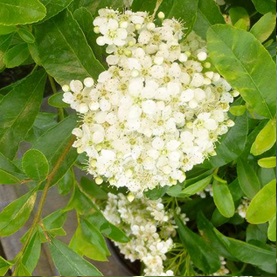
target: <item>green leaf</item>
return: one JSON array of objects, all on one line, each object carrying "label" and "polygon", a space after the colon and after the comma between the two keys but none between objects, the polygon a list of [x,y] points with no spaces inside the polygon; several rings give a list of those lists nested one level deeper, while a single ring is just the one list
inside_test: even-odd
[{"label": "green leaf", "polygon": [[261,248],[256,246],[242,241],[227,237],[220,233],[217,229],[213,229],[220,240],[224,245],[231,255],[232,255],[242,262],[251,264],[256,266],[267,272],[275,274],[276,270],[276,254],[274,250],[272,251],[267,249]]},{"label": "green leaf", "polygon": [[76,186],[74,188],[74,192],[66,208],[66,210],[69,210],[74,209],[81,215],[87,215],[92,213],[93,212],[95,211],[92,209],[96,207],[92,200],[85,194]]},{"label": "green leaf", "polygon": [[0,24],[6,25],[8,26],[13,25],[26,24],[30,24],[38,21],[44,18],[46,14],[46,9],[44,5],[40,1],[36,0],[12,0],[14,1],[6,0],[0,0]]},{"label": "green leaf", "polygon": [[244,105],[239,105],[235,106],[231,106],[229,110],[230,113],[235,116],[239,116],[243,115],[246,111],[246,106]]},{"label": "green leaf", "polygon": [[72,250],[66,245],[60,241],[55,239],[51,239],[53,240],[48,244],[50,249],[51,255],[58,271],[60,275],[67,276],[101,276],[101,273],[91,264],[76,253]]},{"label": "green leaf", "polygon": [[12,265],[13,264],[3,258],[4,257],[0,256],[0,276],[5,276],[5,275],[8,270]]},{"label": "green leaf", "polygon": [[[50,237],[62,236],[66,235],[66,233],[62,227],[63,226],[65,222],[67,217],[67,213],[64,210],[60,209],[59,209],[50,214],[46,217],[43,220],[43,225]],[[47,238],[46,238],[43,230],[41,230],[40,234],[40,238],[42,242],[47,242]]]},{"label": "green leaf", "polygon": [[276,240],[276,214],[269,222],[268,230],[267,235],[269,239],[270,240],[275,242]]},{"label": "green leaf", "polygon": [[10,159],[13,159],[17,151],[19,143],[23,140],[28,131],[31,127],[40,108],[46,77],[45,71],[41,70],[28,76],[14,85],[9,93],[3,97],[0,103],[1,116],[0,119],[0,150],[4,155]]},{"label": "green leaf", "polygon": [[275,13],[276,5],[276,0],[252,0],[253,3],[257,11],[262,14],[267,14],[265,13],[271,12]]},{"label": "green leaf", "polygon": [[3,60],[7,68],[12,68],[20,65],[28,58],[29,54],[28,46],[27,43],[22,43],[18,44],[9,49],[4,55]]},{"label": "green leaf", "polygon": [[69,83],[73,79],[83,79],[89,76],[93,77],[96,80],[98,76],[104,69],[100,62],[95,58],[94,54],[88,44],[82,30],[70,12],[64,11],[43,23],[34,27],[34,33],[36,40],[36,44],[30,45],[31,53],[38,64],[42,65],[51,76],[52,76],[61,84]]},{"label": "green leaf", "polygon": [[103,235],[114,241],[120,242],[121,243],[125,243],[129,241],[129,239],[127,235],[120,229],[108,221],[106,219],[101,212],[102,211],[98,211],[90,215],[86,216],[86,220],[98,228]]},{"label": "green leaf", "polygon": [[8,26],[0,25],[0,35],[4,35],[9,34],[13,32],[16,32],[17,28],[14,26]]},{"label": "green leaf", "polygon": [[271,219],[274,215],[276,212],[276,179],[274,179],[262,188],[254,197],[251,201],[249,206],[247,210],[246,217],[247,221],[253,224],[259,224],[264,223]]},{"label": "green leaf", "polygon": [[80,185],[83,191],[87,194],[93,198],[98,199],[106,200],[107,198],[107,193],[98,185],[92,180],[89,179],[85,177],[82,177],[81,180]]},{"label": "green leaf", "polygon": [[13,182],[11,183],[19,183],[24,177],[24,176],[20,170],[7,158],[1,153],[0,154],[0,172],[1,170],[0,177],[0,183],[5,184],[12,184],[7,181],[9,180]]},{"label": "green leaf", "polygon": [[31,149],[24,153],[22,160],[22,167],[27,176],[34,180],[38,180],[40,181],[44,180],[47,176],[49,172],[49,164],[44,154],[38,150],[36,149]]},{"label": "green leaf", "polygon": [[249,198],[253,198],[256,193],[260,190],[261,186],[261,185],[255,170],[248,160],[243,159],[239,159],[237,162],[237,171],[239,183],[240,186],[245,195]]},{"label": "green leaf", "polygon": [[0,183],[3,184],[16,184],[20,183],[20,179],[19,179],[15,176],[8,172],[2,169],[0,169]]},{"label": "green leaf", "polygon": [[236,27],[241,29],[248,30],[250,26],[250,20],[249,15],[246,9],[242,7],[238,6],[230,8],[229,13],[229,14],[231,18],[232,24]]},{"label": "green leaf", "polygon": [[[3,58],[5,54],[10,47],[11,42],[14,34],[8,34],[10,35],[6,35],[0,36],[0,71],[1,71],[5,68],[5,64],[4,63]],[[0,100],[1,102],[1,98]]]},{"label": "green leaf", "polygon": [[163,1],[159,9],[160,10],[165,13],[166,18],[172,18],[181,19],[183,23],[184,21],[184,26],[187,28],[186,33],[189,33],[192,29],[195,22],[197,16],[198,0],[193,1],[187,0],[170,0],[168,1]]},{"label": "green leaf", "polygon": [[256,225],[249,224],[247,227],[246,232],[246,242],[250,242],[250,243],[254,241],[259,241],[259,242],[264,244],[265,245],[267,241],[267,236],[266,231],[267,233],[267,228],[266,224],[262,224]]},{"label": "green leaf", "polygon": [[43,20],[44,21],[48,20],[49,18],[53,17],[68,7],[69,5],[73,0],[39,0],[45,5],[47,12],[47,13]]},{"label": "green leaf", "polygon": [[197,226],[203,238],[209,245],[213,245],[213,249],[217,249],[215,250],[222,256],[229,259],[234,259],[234,257],[229,253],[224,245],[217,236],[214,231],[214,227],[212,223],[204,216],[202,212],[199,212],[197,216]]},{"label": "green leaf", "polygon": [[[194,31],[203,38],[205,39],[209,27],[215,24],[221,23],[225,23],[224,19],[219,9],[219,8],[213,0],[199,0],[198,7],[198,9],[196,21],[193,28]],[[195,1],[189,1],[192,2],[197,2]]]},{"label": "green leaf", "polygon": [[107,258],[105,254],[101,252],[95,244],[90,242],[90,240],[86,238],[82,230],[81,226],[78,226],[70,242],[69,247],[81,256],[85,256],[91,259],[99,261],[107,261]]},{"label": "green leaf", "polygon": [[212,178],[212,175],[210,175],[205,178],[187,187],[183,190],[182,190],[181,194],[190,195],[192,195],[198,192],[203,190],[207,185],[209,185]]},{"label": "green leaf", "polygon": [[22,262],[26,268],[29,272],[33,272],[37,264],[40,257],[41,247],[41,243],[38,232],[35,232],[30,241],[25,249],[24,254],[22,258]]},{"label": "green leaf", "polygon": [[22,38],[22,40],[26,42],[27,43],[34,43],[35,41],[35,39],[32,33],[27,27],[23,26],[19,27],[18,26],[17,31],[18,35]]},{"label": "green leaf", "polygon": [[40,112],[39,112],[36,118],[31,130],[29,131],[28,136],[26,139],[27,141],[31,142],[31,143],[35,141],[44,133],[48,130],[52,128],[58,124],[57,119],[57,115],[56,113]]},{"label": "green leaf", "polygon": [[[85,35],[89,45],[92,49],[96,57],[99,61],[105,62],[107,53],[106,55],[105,47],[101,46],[100,46],[96,43],[95,43],[97,38],[99,35],[94,32],[92,26],[93,18],[91,13],[88,9],[84,7],[80,7],[79,9],[75,10],[74,11],[73,15],[74,17],[77,21]],[[106,67],[106,64],[102,65]]]},{"label": "green leaf", "polygon": [[188,252],[194,265],[205,273],[209,274],[217,271],[220,267],[220,261],[218,256],[210,246],[198,235],[193,232],[187,227],[184,224],[177,216],[175,219],[175,221],[178,227],[177,231],[183,244]]},{"label": "green leaf", "polygon": [[269,120],[267,124],[265,126],[259,133],[256,138],[253,144],[252,145],[250,152],[254,155],[257,156],[262,154],[272,148],[276,141],[276,119],[271,119],[273,120]]},{"label": "green leaf", "polygon": [[166,186],[157,186],[156,188],[149,190],[145,191],[144,194],[146,197],[152,200],[157,200],[162,197],[163,197],[166,192],[167,194],[168,187]]},{"label": "green leaf", "polygon": [[31,274],[24,265],[25,264],[20,263],[16,269],[16,276],[31,276]]},{"label": "green leaf", "polygon": [[56,93],[52,95],[48,98],[48,104],[51,106],[58,108],[67,108],[70,106],[64,102],[62,101],[64,92],[59,92],[57,93]]},{"label": "green leaf", "polygon": [[[50,173],[57,162],[63,154],[69,142],[72,138],[71,132],[76,125],[76,116],[69,116],[47,131],[40,136],[33,144],[33,148],[37,149],[43,153],[48,161],[50,165]],[[67,171],[73,164],[77,158],[77,153],[75,148],[71,148],[66,155],[64,160],[55,175],[52,181],[52,185],[53,184],[57,183],[64,175]]]},{"label": "green leaf", "polygon": [[231,128],[226,134],[222,136],[220,140],[215,149],[217,154],[218,155],[210,157],[204,164],[205,166],[210,167],[220,167],[232,161],[237,159],[242,153],[244,151],[247,140],[248,128],[248,121],[247,114],[239,117],[235,118],[234,123],[235,121],[235,126]]},{"label": "green leaf", "polygon": [[59,194],[64,195],[68,194],[73,188],[73,187],[75,183],[75,175],[71,169],[70,168],[60,180],[58,183],[58,188]]},{"label": "green leaf", "polygon": [[276,156],[271,156],[273,157],[268,157],[260,159],[258,161],[259,166],[261,166],[263,168],[272,168],[276,167]]},{"label": "green leaf", "polygon": [[270,12],[268,13],[267,13],[258,20],[253,26],[250,31],[260,42],[263,42],[267,40],[274,30],[275,28],[276,23],[275,18],[275,14],[274,14]]},{"label": "green leaf", "polygon": [[275,78],[275,65],[271,57],[267,51],[253,35],[243,30],[237,29],[228,25],[217,25],[210,27],[207,36],[207,45],[210,57],[218,71],[231,85],[234,89],[238,90],[248,106],[249,110],[267,118],[274,118],[275,112],[275,101],[276,83],[271,81]]},{"label": "green leaf", "polygon": [[[151,13],[154,11],[156,5],[156,1],[150,0],[133,0],[131,7],[131,10],[134,11],[147,11]],[[165,12],[165,10],[162,11]]]},{"label": "green leaf", "polygon": [[224,217],[229,218],[233,216],[235,212],[235,208],[233,199],[227,184],[218,182],[219,181],[214,180],[213,185],[213,197],[215,204],[219,211]]},{"label": "green leaf", "polygon": [[37,194],[32,191],[31,191],[17,199],[11,203],[2,210],[0,214],[0,236],[5,237],[3,236],[8,236],[14,233],[20,229],[25,223],[28,219],[33,209],[35,203],[36,197]]}]

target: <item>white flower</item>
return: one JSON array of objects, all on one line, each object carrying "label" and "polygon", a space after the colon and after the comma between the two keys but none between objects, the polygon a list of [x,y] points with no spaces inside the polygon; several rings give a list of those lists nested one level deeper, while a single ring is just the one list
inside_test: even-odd
[{"label": "white flower", "polygon": [[[111,9],[99,9],[99,15],[92,21],[98,34],[97,43],[102,46],[106,46],[108,68],[99,75],[96,83],[89,77],[82,82],[74,79],[69,86],[64,86],[64,101],[82,115],[80,127],[74,131],[76,138],[74,145],[80,153],[85,152],[88,157],[88,171],[100,180],[104,180],[116,187],[124,186],[135,196],[142,195],[143,191],[160,186],[172,186],[185,180],[185,172],[191,169],[194,165],[202,163],[209,155],[214,155],[215,142],[235,123],[228,118],[229,106],[237,92],[233,92],[231,87],[218,73],[207,68],[208,53],[205,42],[192,31],[181,43],[183,32],[183,25],[175,19],[163,19],[161,26],[156,25],[145,12],[134,12],[127,10],[122,13]],[[156,217],[163,218],[161,214]]]}]

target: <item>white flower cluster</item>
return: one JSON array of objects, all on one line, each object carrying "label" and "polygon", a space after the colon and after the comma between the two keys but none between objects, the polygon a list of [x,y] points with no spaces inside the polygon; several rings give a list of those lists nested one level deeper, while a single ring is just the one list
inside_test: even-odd
[{"label": "white flower cluster", "polygon": [[250,203],[250,200],[248,198],[244,197],[241,200],[241,202],[237,209],[238,214],[243,218],[246,218],[246,213]]},{"label": "white flower cluster", "polygon": [[[172,276],[175,274],[170,270],[164,271],[163,261],[166,259],[166,254],[173,246],[173,242],[172,238],[176,234],[174,222],[173,218],[174,214],[173,210],[166,210],[160,199],[158,200],[151,200],[145,197],[137,198],[130,202],[127,197],[120,193],[121,194],[116,195],[109,193],[106,207],[104,213],[105,217],[112,223],[120,228],[130,237],[130,241],[127,243],[116,243],[123,255],[128,259],[132,261],[139,260],[143,262],[145,266],[144,273],[147,276]],[[184,214],[179,215],[185,219],[184,222],[188,220]],[[176,208],[176,212],[180,214],[180,210]]]},{"label": "white flower cluster", "polygon": [[226,266],[226,262],[224,258],[225,257],[220,257],[221,265],[220,269],[216,272],[211,275],[214,276],[226,276],[229,272],[228,268]]},{"label": "white flower cluster", "polygon": [[[231,91],[230,85],[217,73],[209,69],[211,65],[207,60],[208,56],[204,41],[194,33],[189,34],[185,41],[179,43],[183,35],[181,23],[174,19],[160,20],[161,24],[156,24],[146,12],[134,12],[127,10],[123,13],[109,9],[100,9],[93,23],[95,32],[100,34],[96,43],[102,46],[106,45],[108,69],[100,74],[96,83],[89,77],[82,82],[77,80],[71,81],[70,86],[64,86],[64,102],[69,103],[73,109],[82,114],[82,125],[72,132],[78,138],[74,144],[79,153],[85,152],[89,158],[88,171],[97,178],[99,184],[104,177],[111,185],[118,187],[126,186],[132,193],[141,194],[144,190],[152,189],[157,186],[174,185],[178,182],[184,182],[185,172],[191,169],[194,165],[202,163],[208,155],[215,155],[214,145],[220,135],[225,134],[234,123],[227,116],[229,106],[237,92]],[[164,17],[159,12],[160,18]]]}]

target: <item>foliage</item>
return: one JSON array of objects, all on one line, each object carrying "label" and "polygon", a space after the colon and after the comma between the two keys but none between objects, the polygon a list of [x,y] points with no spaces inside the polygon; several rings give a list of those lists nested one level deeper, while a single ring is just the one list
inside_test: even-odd
[{"label": "foliage", "polygon": [[[14,1],[0,0],[0,181],[2,185],[25,186],[29,191],[6,206],[0,213],[0,237],[9,236],[18,231],[28,220],[33,211],[35,215],[30,228],[23,238],[21,251],[10,262],[0,256],[0,275],[4,276],[9,269],[17,276],[30,276],[36,267],[42,243],[48,246],[54,263],[61,275],[76,276],[101,275],[97,268],[83,257],[105,261],[110,254],[104,238],[123,243],[129,240],[128,236],[105,218],[101,211],[102,205],[106,202],[108,192],[117,193],[105,183],[100,188],[92,179],[83,178],[79,181],[75,176],[76,168],[85,170],[84,157],[71,147],[74,141],[71,131],[79,124],[76,117],[62,100],[61,86],[68,83],[73,79],[83,79],[90,76],[95,79],[106,67],[103,49],[95,44],[96,35],[93,31],[92,22],[99,8],[108,6],[122,10],[126,1],[98,0],[20,0]],[[178,227],[178,235],[175,239],[176,247],[168,255],[166,265],[174,267],[176,275],[211,275],[220,269],[220,257],[227,259],[227,267],[232,275],[270,275],[275,273],[276,210],[275,165],[276,121],[275,108],[275,38],[272,33],[275,27],[275,0],[266,1],[250,0],[243,1],[229,0],[220,6],[211,0],[165,0],[161,1],[147,0],[134,0],[131,7],[135,11],[163,11],[167,17],[181,19],[185,24],[187,33],[193,30],[207,41],[210,61],[217,70],[240,94],[229,110],[235,125],[229,132],[221,137],[216,149],[217,154],[189,171],[184,182],[173,187],[158,188],[144,194],[151,199],[162,198],[168,206],[176,205],[191,219],[187,226],[177,214],[175,220]],[[61,195],[70,194],[71,198],[67,206],[43,218],[42,213],[48,190],[53,186],[57,186]],[[78,226],[68,246],[55,237],[65,235],[64,224],[68,213],[73,210],[77,213]],[[25,76],[7,82],[5,77],[8,72],[15,74],[21,67],[26,71]],[[40,109],[44,97],[48,97],[48,105],[55,108],[55,112],[45,112]],[[246,197],[250,203],[249,207],[245,206],[245,219],[238,214]],[[206,190],[212,184],[213,194],[209,195]],[[22,149],[22,141],[28,146]],[[204,191],[206,198],[199,197]]]}]

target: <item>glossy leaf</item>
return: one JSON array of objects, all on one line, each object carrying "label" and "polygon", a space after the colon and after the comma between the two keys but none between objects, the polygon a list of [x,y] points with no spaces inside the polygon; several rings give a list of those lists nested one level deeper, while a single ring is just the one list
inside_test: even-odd
[{"label": "glossy leaf", "polygon": [[59,92],[57,93],[56,93],[52,95],[48,98],[48,104],[51,106],[58,108],[67,108],[70,106],[66,103],[62,101],[64,92]]},{"label": "glossy leaf", "polygon": [[43,21],[45,21],[52,17],[56,15],[68,7],[69,5],[73,0],[40,0],[45,7],[46,7],[47,13],[45,17],[44,16]]},{"label": "glossy leaf", "polygon": [[[219,9],[219,8],[213,0],[199,0],[198,3],[198,8],[196,21],[193,28],[194,31],[203,38],[205,39],[209,27],[215,24],[221,23],[225,23],[224,19]],[[189,1],[192,2],[197,2],[195,1]]]},{"label": "glossy leaf", "polygon": [[242,262],[247,263],[254,265],[267,272],[275,274],[276,270],[276,264],[275,260],[276,258],[274,249],[273,251],[259,247],[242,241],[227,237],[220,233],[217,229],[213,229],[220,240],[224,245],[231,255],[232,255]]},{"label": "glossy leaf", "polygon": [[40,256],[41,250],[41,243],[38,232],[35,232],[30,241],[25,249],[24,254],[22,258],[22,262],[26,268],[29,272],[33,272],[38,262]]},{"label": "glossy leaf", "polygon": [[18,26],[17,31],[18,35],[22,38],[22,40],[26,42],[27,43],[34,43],[35,39],[31,31],[27,28],[23,26],[19,27]]},{"label": "glossy leaf", "polygon": [[0,122],[0,150],[7,158],[13,159],[16,153],[19,144],[24,138],[34,122],[34,121],[39,110],[43,94],[46,76],[44,71],[40,70],[28,76],[24,79],[13,85],[10,92],[1,99],[0,106],[1,113]]},{"label": "glossy leaf", "polygon": [[249,206],[247,210],[246,217],[247,221],[253,224],[259,224],[264,223],[271,219],[276,213],[276,179],[274,179],[262,188],[254,197],[251,201]]},{"label": "glossy leaf", "polygon": [[40,64],[61,84],[69,83],[73,79],[83,79],[90,76],[96,80],[98,76],[104,69],[100,62],[95,58],[94,54],[89,46],[83,33],[80,27],[73,17],[71,13],[67,11],[64,11],[43,23],[34,27],[34,34],[36,39],[36,43],[30,47],[34,59]]},{"label": "glossy leaf", "polygon": [[[36,198],[36,194],[32,191],[31,191],[17,199],[12,202],[7,206],[0,212],[0,236],[5,237],[3,236],[8,236],[14,233],[20,229],[25,223],[28,219],[33,209],[35,202]],[[13,224],[9,223],[13,222]]]},{"label": "glossy leaf", "polygon": [[220,240],[215,233],[213,224],[204,216],[202,212],[199,212],[197,218],[197,225],[202,237],[208,244],[213,245],[213,249],[216,249],[219,254],[224,257],[230,259],[234,259],[234,257],[229,253],[224,245]]},{"label": "glossy leaf", "polygon": [[186,186],[184,190],[182,190],[181,194],[190,195],[192,195],[198,192],[203,190],[206,186],[210,184],[212,177],[212,175],[209,175],[203,179],[187,187]]},{"label": "glossy leaf", "polygon": [[64,195],[68,194],[73,188],[73,187],[75,183],[75,175],[71,169],[69,169],[59,181],[58,184],[58,188],[59,194]]},{"label": "glossy leaf", "polygon": [[95,55],[96,58],[103,63],[105,63],[102,65],[106,67],[105,61],[106,59],[106,52],[104,47],[100,46],[96,43],[95,43],[97,38],[99,35],[94,32],[92,27],[93,17],[91,13],[91,8],[90,11],[86,8],[85,7],[81,7],[76,10],[74,10],[73,15],[75,19],[76,19],[82,30],[87,40],[89,45],[93,51]]},{"label": "glossy leaf", "polygon": [[[154,10],[156,5],[156,1],[148,0],[134,0],[132,1],[131,10],[136,11],[147,11],[151,13],[149,14],[152,14]],[[164,10],[163,12],[165,12]]]},{"label": "glossy leaf", "polygon": [[17,30],[15,26],[10,26],[0,25],[0,35],[4,35],[9,34],[16,31]]},{"label": "glossy leaf", "polygon": [[269,239],[270,240],[275,242],[276,240],[276,214],[269,222],[268,230],[267,234]]},{"label": "glossy leaf", "polygon": [[262,14],[265,14],[269,12],[274,12],[275,14],[276,4],[276,0],[252,0],[253,3],[257,11]]},{"label": "glossy leaf", "polygon": [[257,224],[259,225],[248,224],[246,231],[246,242],[250,242],[250,243],[254,241],[259,241],[259,243],[261,243],[265,245],[267,241],[267,228],[266,224]]},{"label": "glossy leaf", "polygon": [[27,176],[34,180],[38,180],[42,181],[43,180],[47,177],[49,170],[49,164],[44,154],[38,150],[36,149],[31,149],[24,153],[22,160],[22,165],[23,169]]},{"label": "glossy leaf", "polygon": [[271,81],[275,78],[275,64],[267,51],[253,35],[243,30],[237,29],[228,25],[217,25],[210,27],[207,37],[207,45],[210,57],[215,66],[219,72],[231,85],[234,89],[238,90],[248,106],[249,110],[267,118],[273,118],[275,114],[275,101],[276,83]]},{"label": "glossy leaf", "polygon": [[159,10],[165,13],[166,18],[174,18],[182,20],[183,23],[184,21],[184,26],[187,28],[186,33],[189,33],[192,29],[195,22],[197,16],[198,6],[198,0],[193,1],[187,0],[170,0],[168,1],[163,1],[159,8]]},{"label": "glossy leaf", "polygon": [[271,119],[273,120],[269,120],[267,124],[265,126],[259,133],[256,138],[253,144],[252,145],[250,152],[255,156],[260,155],[272,148],[276,141],[276,119]]},{"label": "glossy leaf", "polygon": [[92,215],[86,216],[86,220],[98,228],[103,235],[112,240],[115,241],[122,243],[125,243],[129,241],[129,239],[127,235],[121,230],[117,227],[108,221],[107,220],[100,211],[93,213]]},{"label": "glossy leaf", "polygon": [[175,220],[178,227],[177,231],[179,235],[182,242],[189,254],[191,259],[196,267],[206,273],[212,273],[216,271],[220,268],[220,261],[218,256],[210,246],[198,235],[193,232],[187,227],[184,224],[180,219],[176,217]]},{"label": "glossy leaf", "polygon": [[275,14],[274,14],[270,12],[260,18],[253,26],[250,31],[260,42],[263,42],[267,40],[274,30],[275,28],[276,23],[275,18]]},{"label": "glossy leaf", "polygon": [[5,276],[6,273],[9,269],[11,267],[12,263],[6,260],[1,256],[0,257],[0,276]]},{"label": "glossy leaf", "polygon": [[[3,58],[5,54],[10,47],[11,42],[13,37],[13,34],[10,34],[6,35],[0,36],[0,71],[4,69],[5,68],[5,64],[4,63]],[[0,100],[1,102],[1,98]]]},{"label": "glossy leaf", "polygon": [[239,116],[243,115],[246,111],[246,106],[244,105],[239,105],[235,106],[231,106],[229,110],[230,113],[235,116]]},{"label": "glossy leaf", "polygon": [[16,184],[20,183],[20,179],[19,179],[12,174],[2,169],[0,169],[0,183],[3,184]]},{"label": "glossy leaf", "polygon": [[58,228],[62,227],[65,222],[67,215],[67,213],[60,209],[59,209],[50,214],[43,219],[43,224],[47,230],[55,229]]},{"label": "glossy leaf", "polygon": [[[34,142],[33,147],[37,149],[43,153],[47,159],[50,165],[50,172],[54,167],[57,162],[63,154],[69,142],[72,138],[71,132],[76,125],[76,116],[69,116],[47,131],[42,135]],[[61,165],[55,175],[52,181],[53,185],[54,184],[59,181],[73,164],[77,158],[77,153],[75,149],[71,148],[66,155]]]},{"label": "glossy leaf", "polygon": [[67,245],[56,239],[52,239],[52,241],[48,244],[49,246],[52,258],[60,275],[67,276],[101,276],[101,273],[90,263],[77,254],[77,253],[70,249]]},{"label": "glossy leaf", "polygon": [[5,54],[3,58],[4,63],[7,68],[12,68],[20,65],[28,58],[29,54],[28,45],[25,43],[20,43],[22,44],[18,44],[9,49]]},{"label": "glossy leaf", "polygon": [[242,7],[238,6],[230,8],[229,13],[229,14],[231,18],[232,24],[236,27],[241,29],[248,30],[250,25],[250,20],[249,15],[246,9]]},{"label": "glossy leaf", "polygon": [[104,238],[97,227],[98,226],[92,224],[84,218],[81,218],[80,222],[80,226],[78,227],[74,236],[70,243],[70,247],[80,254],[88,257],[89,258],[101,261],[107,261],[107,257],[110,253],[107,247],[106,242]]},{"label": "glossy leaf", "polygon": [[224,217],[229,218],[233,216],[235,212],[235,208],[233,199],[227,184],[218,182],[219,181],[214,180],[212,188],[213,188],[213,198],[216,206],[220,212]]},{"label": "glossy leaf", "polygon": [[16,269],[16,273],[15,271],[16,276],[32,276],[32,275],[27,269],[24,265],[25,264],[20,263]]},{"label": "glossy leaf", "polygon": [[239,183],[240,186],[245,195],[249,198],[253,198],[256,193],[260,190],[261,186],[260,182],[256,173],[252,165],[248,160],[240,159],[237,162],[237,171]]},{"label": "glossy leaf", "polygon": [[14,1],[6,0],[0,0],[0,24],[7,25],[7,26],[14,25],[25,24],[29,24],[37,22],[45,17],[46,13],[46,9],[44,5],[38,0],[12,0]]},{"label": "glossy leaf", "polygon": [[260,159],[258,161],[259,166],[260,166],[264,168],[272,168],[276,167],[276,156],[271,156],[273,157],[268,157]]},{"label": "glossy leaf", "polygon": [[107,194],[102,188],[101,190],[101,186],[97,185],[94,181],[85,177],[82,177],[81,180],[80,185],[83,190],[84,191],[90,196],[93,198],[97,199],[101,199],[103,200],[107,199]]},{"label": "glossy leaf", "polygon": [[246,115],[244,115],[234,119],[235,124],[225,135],[221,137],[220,141],[216,147],[215,151],[216,151],[217,155],[209,158],[204,164],[205,166],[210,167],[219,167],[224,165],[232,161],[237,159],[242,153],[244,151],[247,140],[248,130],[248,120]]},{"label": "glossy leaf", "polygon": [[[6,184],[19,183],[24,177],[23,173],[17,168],[13,162],[12,162],[1,153],[0,154],[0,183],[5,184]],[[8,182],[9,179],[12,182],[10,183]]]}]

